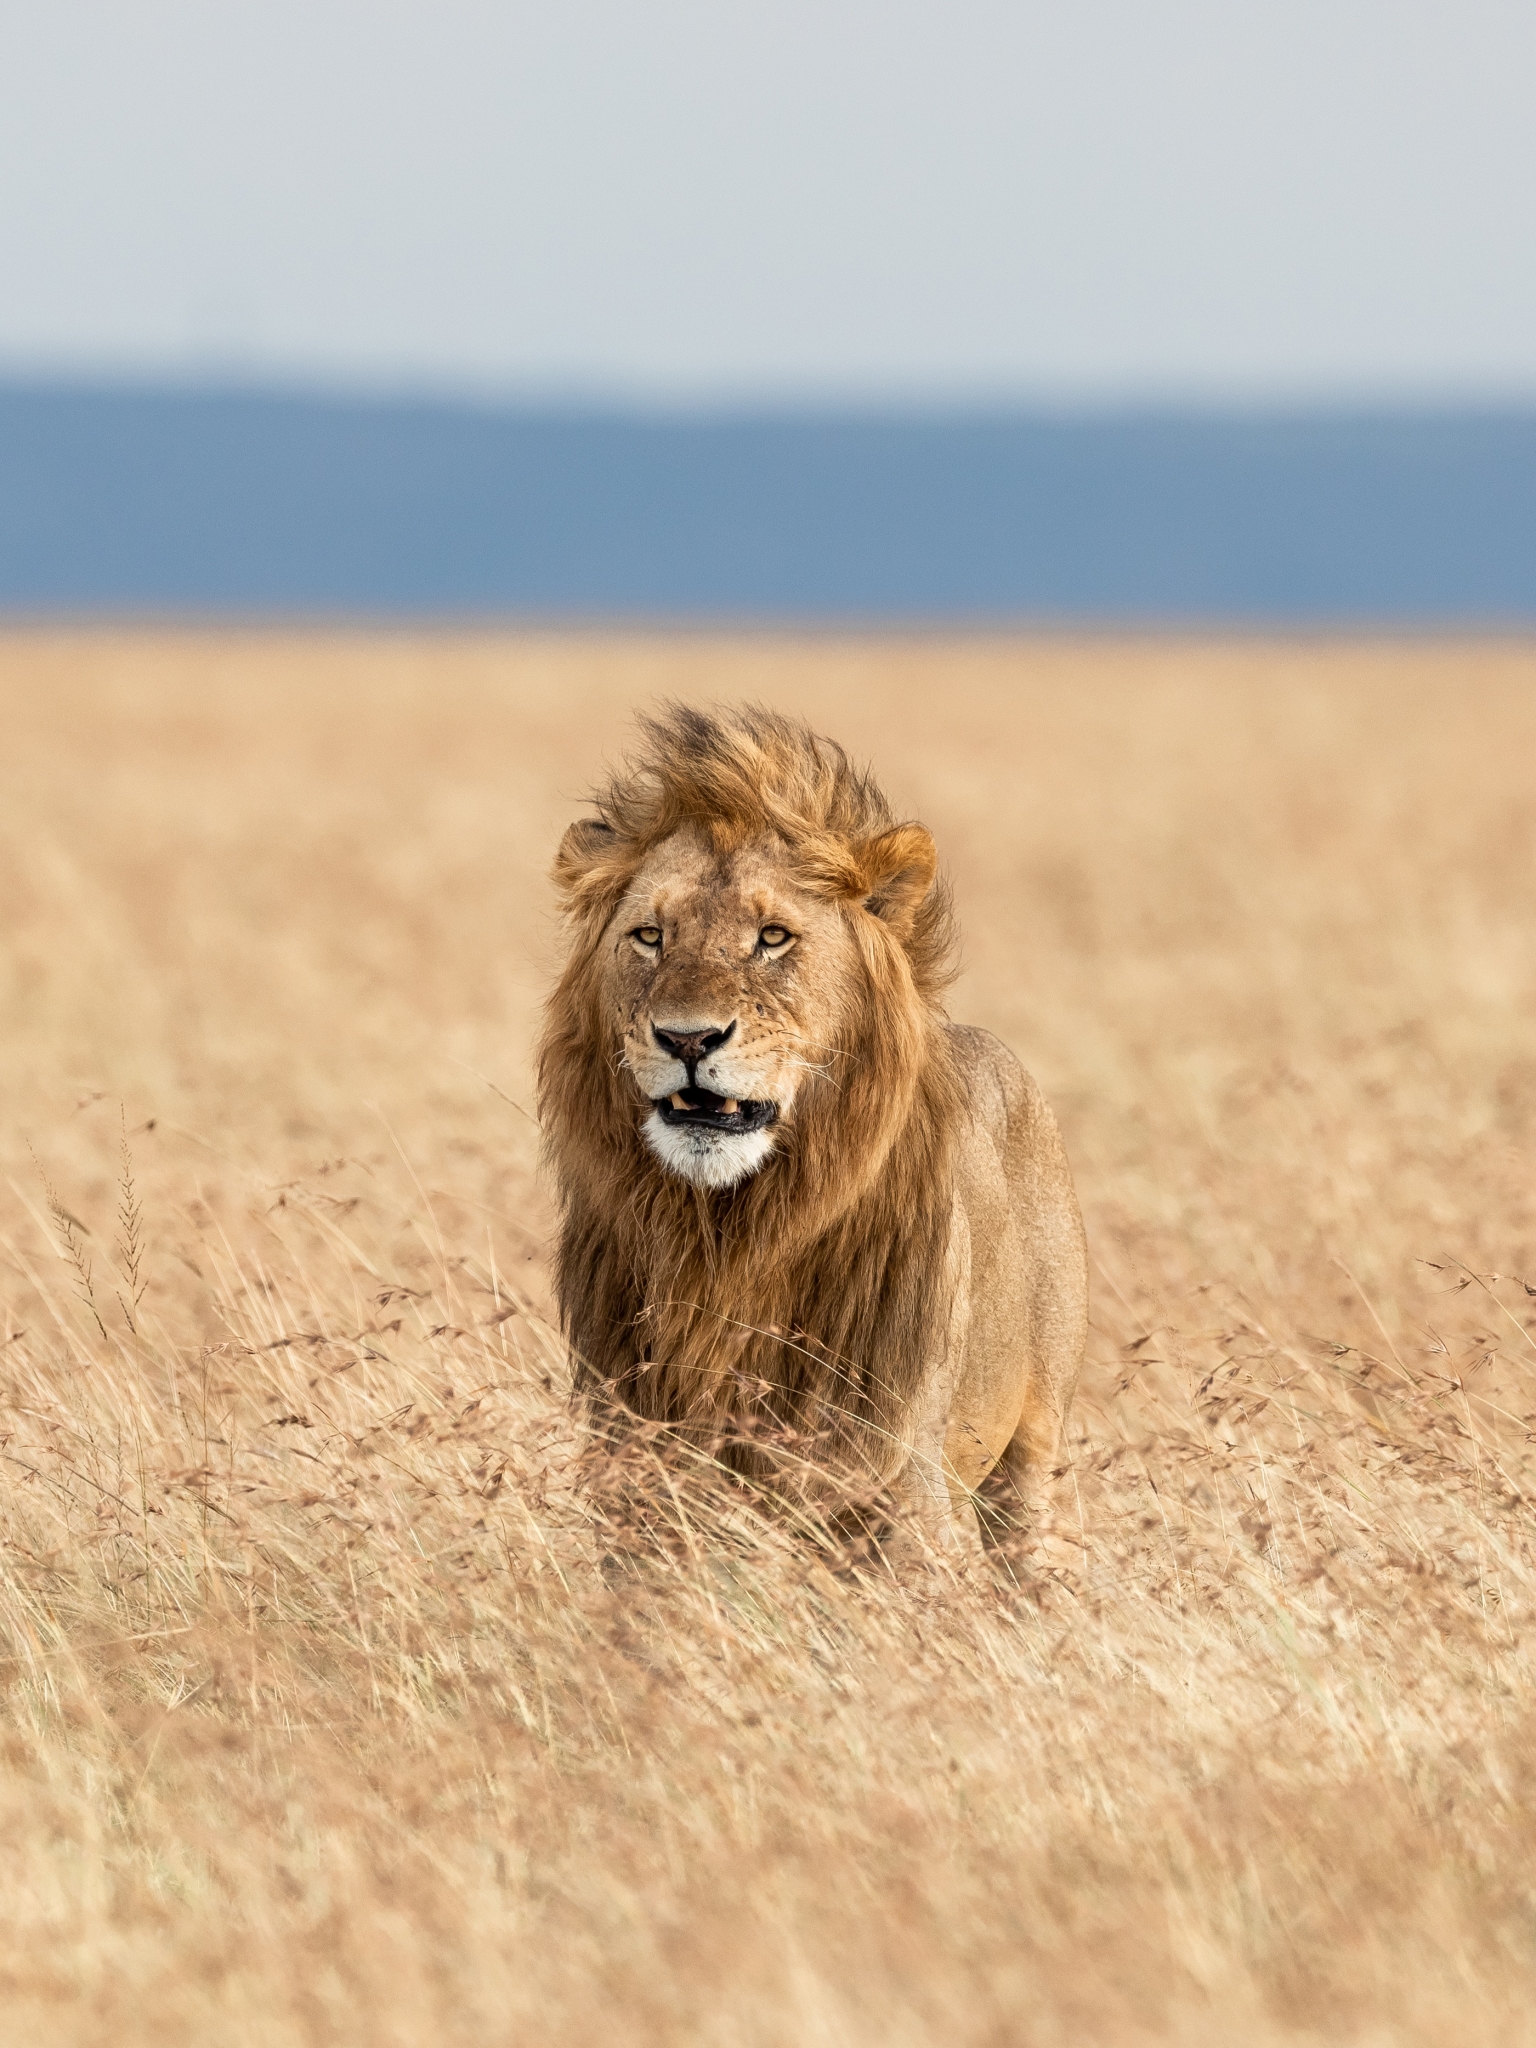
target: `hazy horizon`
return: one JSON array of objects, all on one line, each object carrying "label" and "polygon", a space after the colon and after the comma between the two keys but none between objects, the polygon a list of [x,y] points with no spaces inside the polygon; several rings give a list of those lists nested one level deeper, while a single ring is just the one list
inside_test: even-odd
[{"label": "hazy horizon", "polygon": [[1072,619],[1507,624],[1536,618],[1536,406],[1517,412],[1234,413],[842,410],[554,410],[278,392],[0,384],[0,608],[298,612],[377,616],[746,617],[813,620]]}]

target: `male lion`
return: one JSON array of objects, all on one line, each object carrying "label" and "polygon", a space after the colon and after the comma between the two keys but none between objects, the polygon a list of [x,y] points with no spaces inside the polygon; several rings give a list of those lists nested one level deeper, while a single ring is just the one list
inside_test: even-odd
[{"label": "male lion", "polygon": [[948,1023],[940,1006],[954,935],[929,831],[894,819],[881,792],[837,747],[798,722],[758,709],[707,714],[677,706],[643,723],[646,748],[565,834],[553,871],[572,928],[569,959],[549,1001],[540,1059],[540,1113],[562,1205],[557,1284],[580,1396],[610,1442],[637,1418],[683,1436],[774,1491],[798,1462],[801,1499],[862,1497],[921,1546],[975,1546],[975,1507],[989,1536],[1008,1530],[1056,1461],[1086,1337],[1085,1242],[1067,1160],[1052,1113],[1013,1055],[986,1031]]}]

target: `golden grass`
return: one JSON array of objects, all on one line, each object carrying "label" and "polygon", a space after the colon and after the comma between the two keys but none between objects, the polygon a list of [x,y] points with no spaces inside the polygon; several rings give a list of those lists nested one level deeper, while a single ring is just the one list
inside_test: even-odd
[{"label": "golden grass", "polygon": [[[916,643],[15,633],[0,646],[1,1081],[0,1594],[0,2021],[5,2039],[67,2044],[816,2044],[1536,2040],[1536,1450],[1536,798],[1536,654],[1522,646]],[[877,764],[899,807],[934,826],[954,874],[969,947],[955,1013],[999,1029],[1038,1074],[1060,1112],[1089,1223],[1096,1306],[1071,1468],[1024,1582],[913,1591],[836,1577],[776,1535],[717,1532],[701,1496],[694,1552],[612,1591],[570,1491],[560,1348],[548,1329],[527,1053],[555,939],[542,869],[633,706],[669,691],[801,708]]]}]

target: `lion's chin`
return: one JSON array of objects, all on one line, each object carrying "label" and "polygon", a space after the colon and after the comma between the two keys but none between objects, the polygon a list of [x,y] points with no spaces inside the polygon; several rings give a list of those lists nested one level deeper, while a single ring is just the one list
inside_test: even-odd
[{"label": "lion's chin", "polygon": [[643,1125],[644,1137],[664,1166],[695,1185],[715,1189],[728,1188],[761,1169],[772,1151],[774,1142],[770,1129],[736,1132],[664,1122],[659,1112],[654,1109]]}]

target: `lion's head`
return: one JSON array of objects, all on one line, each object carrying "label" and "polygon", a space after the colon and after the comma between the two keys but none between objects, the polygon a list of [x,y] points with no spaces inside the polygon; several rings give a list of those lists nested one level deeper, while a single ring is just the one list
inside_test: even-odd
[{"label": "lion's head", "polygon": [[[644,857],[605,927],[604,977],[624,1066],[650,1110],[642,1125],[644,1138],[663,1166],[700,1186],[724,1189],[763,1167],[792,1122],[803,1082],[826,1081],[836,1090],[850,1020],[858,1015],[868,975],[854,920],[898,915],[895,897],[919,901],[933,880],[933,845],[918,828],[887,835],[862,861],[853,892],[821,875],[808,876],[799,849],[771,829],[740,836],[689,823],[667,837]],[[890,893],[879,911],[867,907],[872,887],[884,884]]]},{"label": "lion's head", "polygon": [[[942,978],[948,922],[931,835],[920,825],[894,823],[882,796],[836,746],[790,720],[760,710],[710,716],[679,708],[646,723],[647,752],[596,797],[597,816],[569,828],[554,870],[578,928],[566,991],[578,998],[588,1057],[624,1077],[618,1093],[649,1150],[666,1170],[702,1188],[727,1189],[762,1169],[807,1118],[836,1119],[838,1099],[858,1086],[870,1038],[889,1040],[898,1066],[911,1063],[902,1022],[924,1007]],[[882,1082],[899,1097],[906,1078],[886,1069]]]},{"label": "lion's head", "polygon": [[[946,980],[952,927],[931,837],[921,825],[897,822],[877,787],[836,746],[796,721],[758,709],[706,714],[676,706],[643,723],[644,750],[595,795],[594,814],[567,830],[553,870],[569,920],[571,950],[549,1005],[540,1061],[541,1117],[563,1204],[560,1293],[583,1377],[628,1386],[626,1401],[670,1416],[723,1400],[720,1359],[777,1385],[808,1359],[881,1359],[882,1385],[894,1385],[926,1341],[927,1283],[948,1219],[947,1146],[959,1093],[936,999]],[[880,1246],[879,1260],[855,1255],[864,1240]]]}]

